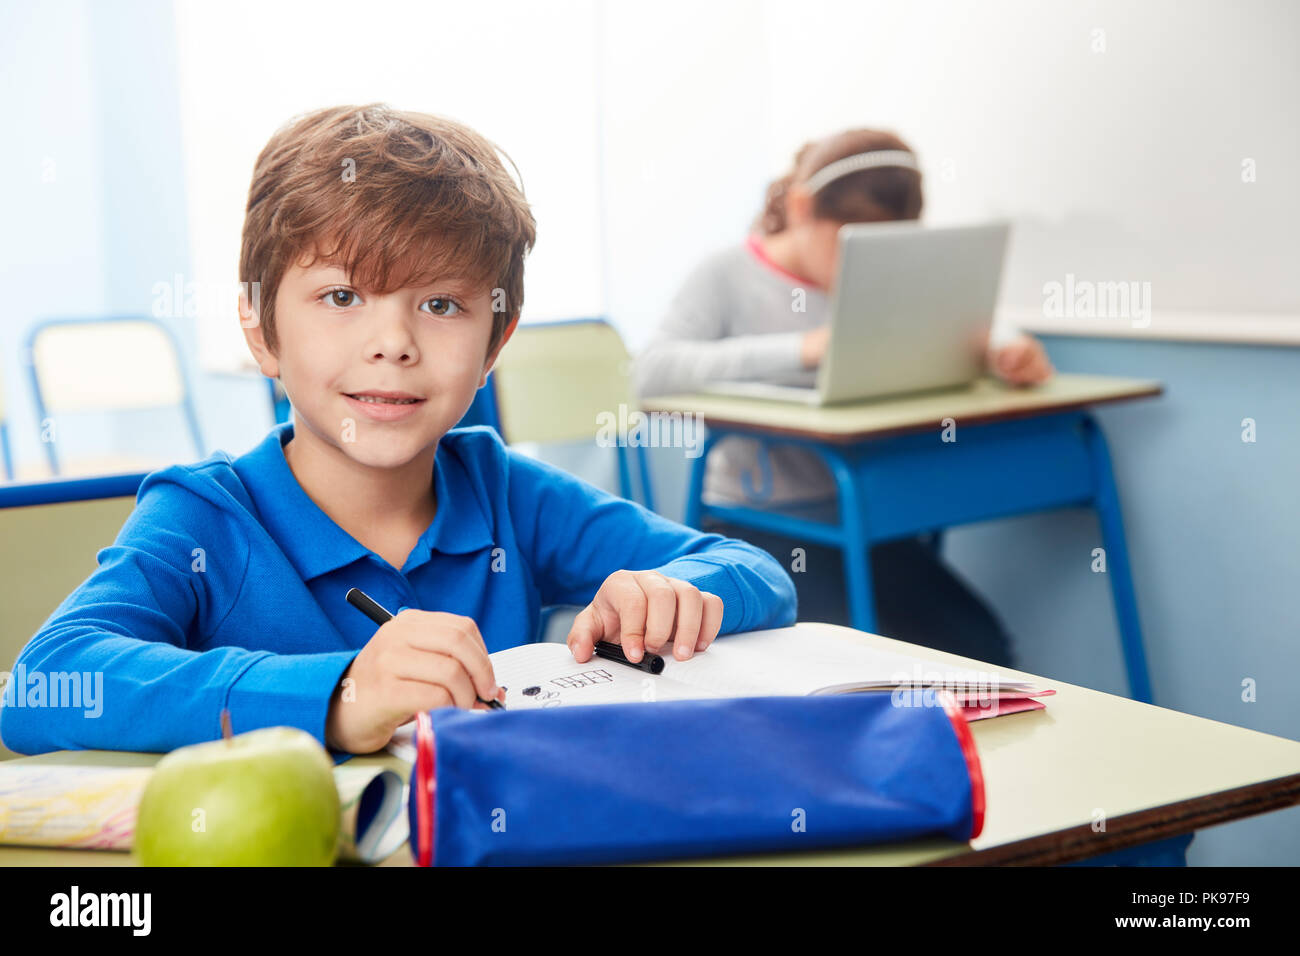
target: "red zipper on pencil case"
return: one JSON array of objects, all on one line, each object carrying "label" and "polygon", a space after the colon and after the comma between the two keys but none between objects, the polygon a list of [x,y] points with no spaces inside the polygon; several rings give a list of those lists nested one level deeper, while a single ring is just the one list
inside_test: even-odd
[{"label": "red zipper on pencil case", "polygon": [[416,740],[417,746],[416,777],[414,783],[416,788],[417,850],[416,862],[418,866],[428,867],[432,865],[433,838],[435,826],[433,800],[435,776],[435,750],[431,719],[427,711],[422,711],[417,715]]},{"label": "red zipper on pencil case", "polygon": [[966,764],[971,783],[972,813],[972,829],[969,839],[975,839],[982,831],[985,812],[985,791],[981,764],[969,724],[952,694],[947,691],[940,691],[937,695],[950,719]]}]

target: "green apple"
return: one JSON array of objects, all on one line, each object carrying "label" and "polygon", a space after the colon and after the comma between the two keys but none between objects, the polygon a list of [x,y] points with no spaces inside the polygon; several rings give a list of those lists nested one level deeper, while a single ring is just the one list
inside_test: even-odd
[{"label": "green apple", "polygon": [[138,808],[133,851],[145,866],[328,866],[334,861],[340,829],[340,803],[330,757],[311,734],[293,727],[273,727],[179,748],[160,759],[145,789]]}]

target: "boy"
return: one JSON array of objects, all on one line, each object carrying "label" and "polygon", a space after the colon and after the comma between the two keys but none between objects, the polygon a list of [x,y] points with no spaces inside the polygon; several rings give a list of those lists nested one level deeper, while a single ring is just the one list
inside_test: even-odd
[{"label": "boy", "polygon": [[[586,604],[566,638],[577,662],[590,660],[597,640],[619,640],[632,661],[671,642],[678,660],[706,649],[717,634],[794,623],[794,584],[772,556],[741,542],[685,528],[506,448],[489,428],[453,430],[517,324],[523,297],[523,258],[534,242],[530,208],[487,140],[453,121],[371,105],[323,109],[296,119],[275,134],[257,159],[249,195],[240,256],[241,281],[257,292],[239,302],[245,338],[263,373],[281,379],[294,415],[238,460],[220,451],[195,465],[173,466],[148,475],[116,543],[98,554],[99,567],[52,615],[19,655],[27,672],[103,673],[103,715],[92,720],[80,710],[6,707],[0,711],[0,737],[20,754],[76,747],[158,752],[220,736],[220,711],[229,707],[235,733],[274,724],[302,727],[334,751],[370,753],[419,710],[501,698],[487,653],[533,640],[541,604]],[[378,629],[344,598],[356,586],[398,613]]]}]

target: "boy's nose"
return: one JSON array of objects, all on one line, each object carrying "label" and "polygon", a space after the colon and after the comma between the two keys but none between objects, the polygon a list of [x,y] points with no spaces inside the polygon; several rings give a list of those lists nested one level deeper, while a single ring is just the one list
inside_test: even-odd
[{"label": "boy's nose", "polygon": [[416,352],[412,333],[405,320],[398,318],[380,319],[369,342],[369,352],[374,360],[390,359],[396,361],[410,361]]}]

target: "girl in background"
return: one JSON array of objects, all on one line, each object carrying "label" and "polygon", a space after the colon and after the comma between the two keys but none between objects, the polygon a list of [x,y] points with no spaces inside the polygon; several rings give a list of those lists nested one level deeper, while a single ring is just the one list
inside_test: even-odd
[{"label": "girl in background", "polygon": [[[923,203],[920,170],[911,149],[892,133],[858,128],[805,144],[796,154],[792,170],[769,186],[765,206],[746,241],[711,255],[691,272],[636,365],[637,390],[642,396],[695,391],[710,381],[737,380],[806,384],[824,356],[829,339],[830,297],[838,259],[838,231],[843,224],[919,219]],[[927,544],[916,538],[876,544],[870,553],[878,631],[883,635],[1006,666],[1014,662],[1008,637],[992,612]],[[706,471],[704,501],[778,507],[785,511],[815,515],[835,506],[836,487],[825,465],[810,451],[787,445],[764,451],[754,439],[730,437],[715,444]],[[849,624],[842,555],[838,549],[709,519],[705,530],[752,541],[789,567],[793,548],[803,548],[806,570],[792,574],[799,595],[800,619]],[[1028,336],[997,329],[989,341],[988,369],[1009,384],[1035,384],[1051,376],[1052,368],[1040,343]]]}]

